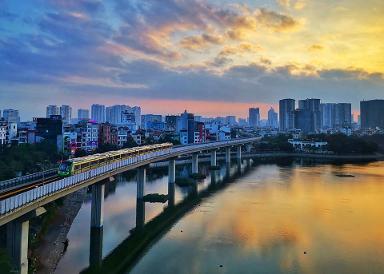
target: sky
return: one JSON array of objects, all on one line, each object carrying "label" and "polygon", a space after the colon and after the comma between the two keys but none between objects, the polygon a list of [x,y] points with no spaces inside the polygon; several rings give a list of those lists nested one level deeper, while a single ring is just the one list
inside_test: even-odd
[{"label": "sky", "polygon": [[19,109],[23,119],[44,115],[46,104],[68,104],[75,108],[88,108],[92,103],[140,105],[145,113],[158,113],[162,114],[179,113],[185,109],[203,116],[235,115],[246,118],[249,107],[261,107],[263,117],[270,107],[278,108],[278,100],[284,98],[302,99],[315,97],[327,102],[351,102],[355,112],[359,112],[359,101],[384,97],[384,0],[243,0],[109,0],[30,0],[26,1],[0,0],[0,109],[9,108]]}]

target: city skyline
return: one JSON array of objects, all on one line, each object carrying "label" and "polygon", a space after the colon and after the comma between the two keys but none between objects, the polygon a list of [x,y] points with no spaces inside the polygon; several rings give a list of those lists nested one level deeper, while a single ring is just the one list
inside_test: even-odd
[{"label": "city skyline", "polygon": [[43,116],[45,106],[50,104],[69,105],[76,109],[89,107],[91,103],[141,105],[144,113],[168,114],[170,104],[174,113],[179,113],[186,109],[205,116],[222,116],[225,109],[228,114],[245,117],[249,107],[259,107],[264,118],[270,106],[276,108],[280,98],[321,98],[327,102],[350,101],[355,114],[362,100],[378,99],[382,97],[384,84],[383,51],[381,43],[384,39],[383,24],[384,6],[380,0],[328,1],[288,0],[252,1],[179,1],[171,0],[119,1],[105,2],[93,0],[81,1],[18,2],[2,0],[0,55],[4,61],[0,65],[0,109],[9,108],[19,109],[23,118],[34,116],[34,111],[41,110],[36,116]]}]

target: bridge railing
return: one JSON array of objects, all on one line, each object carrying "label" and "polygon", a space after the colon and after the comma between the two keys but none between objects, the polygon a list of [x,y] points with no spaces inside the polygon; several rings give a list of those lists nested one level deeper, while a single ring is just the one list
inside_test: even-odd
[{"label": "bridge railing", "polygon": [[55,194],[60,191],[76,185],[87,180],[94,178],[120,168],[147,160],[154,159],[171,153],[170,149],[161,151],[153,152],[141,155],[110,164],[85,172],[61,179],[57,181],[43,185],[10,197],[0,201],[0,215],[6,214],[35,201],[48,196]]},{"label": "bridge railing", "polygon": [[18,177],[0,182],[0,193],[7,189],[8,189],[31,182],[40,180],[53,176],[57,174],[57,169],[52,169],[42,172],[35,173],[23,176]]},{"label": "bridge railing", "polygon": [[32,189],[7,198],[0,201],[0,216],[11,212],[21,207],[28,205],[28,204],[43,198],[57,193],[66,189],[74,186],[83,182],[111,172],[114,170],[149,160],[157,161],[155,160],[162,156],[167,156],[171,157],[181,151],[187,153],[199,150],[219,148],[219,147],[242,144],[254,141],[250,139],[242,139],[237,140],[213,143],[194,145],[182,148],[183,147],[170,148],[165,150],[148,153],[130,158],[93,169],[89,171],[78,174],[36,187]]}]

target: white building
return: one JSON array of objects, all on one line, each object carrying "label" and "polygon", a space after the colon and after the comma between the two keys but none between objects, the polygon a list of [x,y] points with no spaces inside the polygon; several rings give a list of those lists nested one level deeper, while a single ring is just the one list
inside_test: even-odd
[{"label": "white building", "polygon": [[60,110],[58,106],[56,105],[48,105],[46,109],[46,118],[50,118],[51,115],[60,115]]},{"label": "white building", "polygon": [[6,145],[7,143],[7,124],[5,123],[1,123],[0,121],[0,145]]},{"label": "white building", "polygon": [[87,109],[78,109],[78,116],[77,114],[78,120],[86,120],[90,118],[89,114],[89,110]]},{"label": "white building", "polygon": [[97,122],[98,123],[104,123],[106,120],[106,114],[105,107],[104,105],[94,104],[91,107],[91,119]]},{"label": "white building", "polygon": [[4,109],[3,112],[3,117],[5,120],[6,121],[10,123],[20,123],[20,120],[19,111],[14,109]]},{"label": "white building", "polygon": [[322,141],[313,141],[305,140],[289,139],[288,142],[296,149],[294,150],[302,151],[319,150],[324,150],[328,144],[328,142]]},{"label": "white building", "polygon": [[64,124],[69,124],[71,123],[72,115],[72,108],[68,105],[62,105],[60,108],[60,114],[62,118]]},{"label": "white building", "polygon": [[99,127],[97,123],[91,122],[86,122],[80,129],[80,148],[86,151],[93,151],[97,149],[98,147],[98,133]]}]

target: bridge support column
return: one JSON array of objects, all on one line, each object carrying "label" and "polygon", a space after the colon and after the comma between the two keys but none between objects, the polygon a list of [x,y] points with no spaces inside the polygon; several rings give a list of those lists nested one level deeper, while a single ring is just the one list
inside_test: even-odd
[{"label": "bridge support column", "polygon": [[28,274],[28,246],[29,224],[29,220],[21,220],[17,219],[7,224],[7,250],[11,258],[13,263],[16,268],[15,273]]},{"label": "bridge support column", "polygon": [[225,149],[226,161],[227,164],[231,162],[231,149],[230,147],[226,147]]},{"label": "bridge support column", "polygon": [[198,153],[193,153],[192,156],[192,174],[194,174],[198,173]]},{"label": "bridge support column", "polygon": [[91,228],[99,228],[103,227],[103,213],[104,201],[105,185],[102,183],[98,183],[93,185],[92,186],[92,193],[91,214]]},{"label": "bridge support column", "polygon": [[102,263],[103,239],[103,227],[91,227],[90,241],[90,245],[89,262],[91,268],[98,268],[100,267]]},{"label": "bridge support column", "polygon": [[237,147],[237,157],[238,161],[241,161],[242,155],[242,146],[241,145]]},{"label": "bridge support column", "polygon": [[211,152],[211,165],[212,167],[217,166],[217,152],[218,151],[214,150],[212,151]]},{"label": "bridge support column", "polygon": [[168,182],[171,184],[175,183],[176,175],[175,171],[176,169],[176,161],[175,159],[171,159],[170,161],[169,159],[168,174]]},{"label": "bridge support column", "polygon": [[144,197],[144,187],[146,180],[146,171],[145,167],[139,167],[137,171],[137,199],[143,199]]},{"label": "bridge support column", "polygon": [[246,146],[246,150],[249,154],[250,153],[252,149],[252,145],[251,144],[247,144]]},{"label": "bridge support column", "polygon": [[137,199],[136,202],[136,229],[140,230],[141,229],[144,227],[145,223],[145,201],[142,199]]},{"label": "bridge support column", "polygon": [[168,206],[171,207],[175,205],[175,184],[173,183],[168,183]]}]

